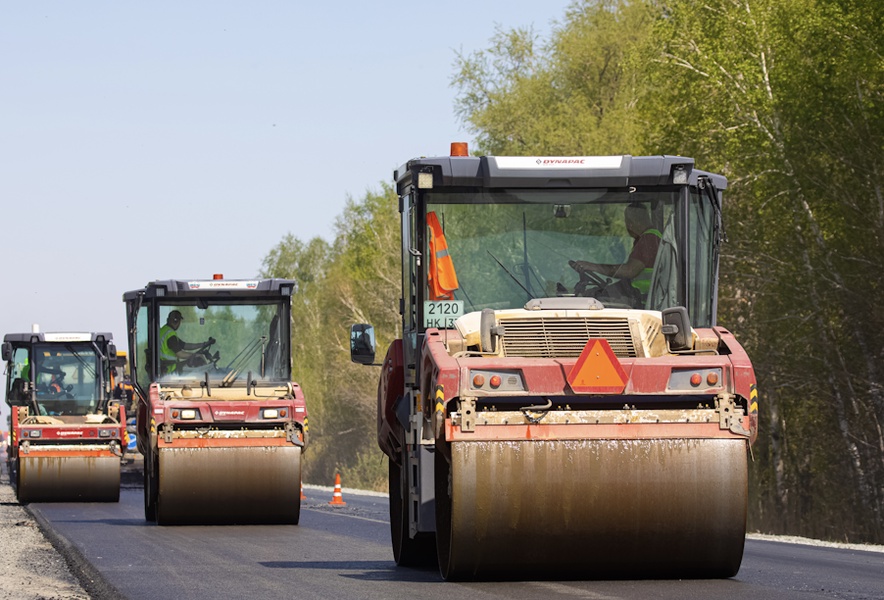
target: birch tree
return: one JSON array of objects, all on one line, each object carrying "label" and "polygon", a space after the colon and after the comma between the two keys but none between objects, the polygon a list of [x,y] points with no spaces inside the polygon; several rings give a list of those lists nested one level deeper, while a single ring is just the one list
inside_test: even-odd
[{"label": "birch tree", "polygon": [[[723,315],[735,321],[734,329],[746,335],[759,373],[769,435],[762,436],[759,484],[773,482],[773,488],[757,487],[759,511],[774,515],[770,502],[780,508],[780,521],[811,535],[830,535],[838,527],[857,540],[881,536],[884,486],[880,357],[884,354],[880,304],[875,297],[882,284],[881,261],[881,91],[880,20],[867,17],[877,9],[855,2],[847,12],[838,2],[723,0],[702,5],[680,0],[666,3],[644,56],[650,61],[653,94],[642,97],[645,115],[662,115],[660,141],[674,143],[731,178],[729,220],[732,243],[724,269]],[[846,517],[843,506],[853,507]]]}]

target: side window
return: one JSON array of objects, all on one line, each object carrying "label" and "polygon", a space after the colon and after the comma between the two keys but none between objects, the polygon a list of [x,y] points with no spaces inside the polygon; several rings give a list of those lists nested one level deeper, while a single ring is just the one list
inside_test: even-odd
[{"label": "side window", "polygon": [[415,296],[416,290],[415,281],[419,259],[411,249],[415,242],[412,232],[412,224],[414,211],[411,202],[411,196],[405,196],[401,198],[403,209],[401,226],[402,252],[402,295],[404,306],[404,323],[406,330],[412,330],[416,328],[416,317],[415,312],[416,300]]},{"label": "side window", "polygon": [[130,360],[133,360],[136,366],[135,373],[136,381],[143,390],[147,390],[151,381],[151,363],[152,359],[148,343],[149,335],[148,329],[147,314],[150,305],[142,305],[139,309],[136,321],[136,329],[134,355]]},{"label": "side window", "polygon": [[696,190],[692,190],[689,206],[689,226],[687,250],[688,267],[687,272],[688,307],[693,325],[703,327],[712,326],[712,308],[714,285],[714,224],[715,212],[707,196],[697,194]]},{"label": "side window", "polygon": [[20,347],[15,349],[10,365],[8,366],[6,399],[7,403],[13,406],[26,404],[28,399],[27,384],[30,380],[32,369],[28,349]]},{"label": "side window", "polygon": [[25,380],[30,380],[30,360],[27,348],[20,347],[15,350],[13,357],[13,366],[12,379],[21,378]]},{"label": "side window", "polygon": [[659,249],[655,261],[646,308],[653,310],[661,310],[678,305],[678,251],[676,225],[671,213],[663,230]]},{"label": "side window", "polygon": [[[417,337],[417,293],[418,285],[417,278],[423,254],[419,249],[414,247],[417,243],[417,238],[415,230],[415,213],[413,201],[413,195],[407,195],[402,197],[401,201],[403,209],[401,222],[402,246],[402,287],[403,309],[403,345],[404,357],[406,365],[411,365],[415,364]],[[406,379],[413,381],[415,376],[413,370],[406,369]]]}]

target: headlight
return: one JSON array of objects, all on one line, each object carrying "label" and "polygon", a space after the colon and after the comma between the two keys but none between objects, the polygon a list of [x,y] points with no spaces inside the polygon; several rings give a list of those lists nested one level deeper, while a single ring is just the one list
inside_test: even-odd
[{"label": "headlight", "polygon": [[188,420],[194,420],[199,418],[200,414],[198,409],[174,409],[170,412],[173,419]]}]

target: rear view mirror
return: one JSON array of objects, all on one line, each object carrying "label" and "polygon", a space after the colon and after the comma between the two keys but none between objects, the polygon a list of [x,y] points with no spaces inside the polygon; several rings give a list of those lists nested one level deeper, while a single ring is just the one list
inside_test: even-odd
[{"label": "rear view mirror", "polygon": [[11,382],[11,386],[7,395],[7,403],[11,406],[28,406],[30,399],[30,391],[31,387],[30,382],[22,378],[16,378]]},{"label": "rear view mirror", "polygon": [[350,330],[350,347],[351,361],[359,364],[370,365],[374,363],[375,357],[375,336],[373,326],[369,324],[353,324]]},{"label": "rear view mirror", "polygon": [[664,309],[662,312],[662,320],[663,324],[662,331],[666,339],[670,351],[675,352],[683,351],[692,349],[693,343],[691,326],[687,310],[685,307],[678,306]]},{"label": "rear view mirror", "polygon": [[117,352],[116,347],[114,343],[109,343],[107,347],[107,353],[109,361],[114,361],[117,357]]},{"label": "rear view mirror", "polygon": [[12,344],[9,342],[2,342],[2,362],[9,362],[12,357]]}]

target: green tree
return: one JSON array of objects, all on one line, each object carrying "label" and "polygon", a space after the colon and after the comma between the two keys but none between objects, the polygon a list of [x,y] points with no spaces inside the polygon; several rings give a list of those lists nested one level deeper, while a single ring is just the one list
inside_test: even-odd
[{"label": "green tree", "polygon": [[575,1],[545,46],[529,30],[497,31],[488,49],[460,58],[453,83],[463,93],[457,105],[461,119],[476,133],[480,154],[680,154],[696,158],[699,167],[724,173],[731,180],[725,216],[731,243],[724,247],[721,289],[721,322],[731,324],[753,356],[762,392],[762,433],[757,446],[752,488],[754,526],[811,535],[880,541],[884,535],[884,406],[880,365],[884,350],[884,317],[880,303],[884,195],[881,190],[882,158],[882,10],[871,0],[715,0],[700,5],[688,0],[636,2]]},{"label": "green tree", "polygon": [[647,2],[601,0],[590,2],[576,2],[568,9],[564,22],[555,30],[549,43],[541,46],[531,30],[496,31],[489,48],[467,56],[459,55],[452,83],[461,92],[456,104],[457,114],[477,136],[479,154],[512,155],[534,154],[541,155],[612,154],[632,152],[644,135],[633,109],[636,86],[641,85],[641,79],[627,69],[627,59],[632,47],[643,42],[649,33],[654,11]]},{"label": "green tree", "polygon": [[725,173],[733,181],[728,210],[731,240],[723,269],[723,315],[744,335],[757,366],[768,431],[759,444],[755,504],[765,526],[813,535],[879,539],[883,529],[884,485],[880,357],[884,353],[881,311],[873,293],[881,288],[882,274],[869,259],[881,255],[881,96],[880,18],[868,18],[876,9],[867,3],[845,4],[813,1],[716,1],[699,8],[691,1],[669,1],[642,56],[653,68],[640,107],[647,120],[659,123],[659,144],[702,159],[702,164]]},{"label": "green tree", "polygon": [[349,325],[358,322],[372,322],[379,331],[379,353],[384,353],[387,343],[398,335],[399,259],[397,197],[391,187],[384,185],[380,193],[368,192],[360,202],[348,200],[342,215],[337,219],[335,241],[331,246],[318,237],[305,244],[289,234],[265,257],[263,275],[295,279],[297,284],[293,299],[292,347],[294,379],[301,384],[308,402],[310,442],[304,463],[304,478],[310,481],[329,483],[339,471],[347,485],[384,489],[386,477],[386,464],[376,442],[376,409],[377,369],[353,364],[349,360]]}]

